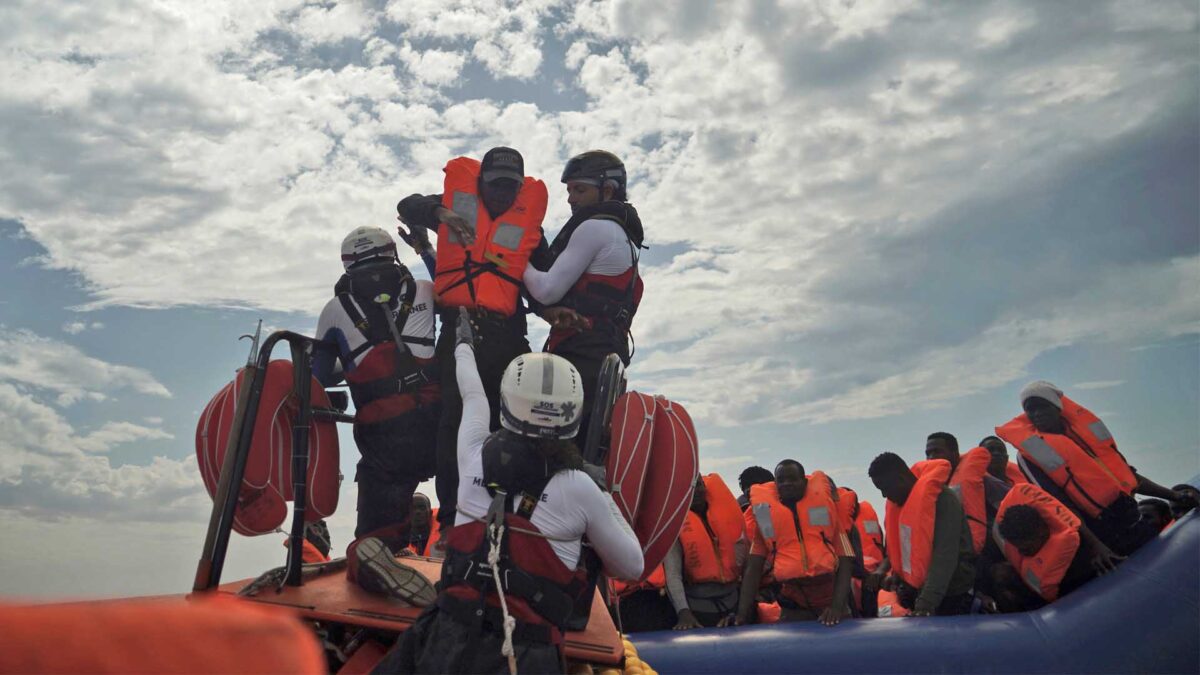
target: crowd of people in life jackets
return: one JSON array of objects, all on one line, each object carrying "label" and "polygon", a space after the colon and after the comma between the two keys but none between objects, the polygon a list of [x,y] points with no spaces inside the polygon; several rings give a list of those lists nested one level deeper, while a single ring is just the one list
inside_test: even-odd
[{"label": "crowd of people in life jackets", "polygon": [[[347,550],[347,577],[364,589],[426,608],[376,672],[558,671],[564,632],[586,615],[600,571],[615,582],[613,605],[624,630],[738,625],[770,621],[817,620],[832,626],[847,616],[958,614],[976,607],[1014,612],[1050,601],[1112,567],[1165,526],[1170,508],[1193,509],[1196,492],[1159,486],[1130,468],[1101,421],[1047,382],[1032,383],[1020,394],[1024,412],[964,454],[949,433],[929,435],[925,460],[912,465],[891,452],[876,457],[868,473],[886,502],[882,524],[872,504],[795,460],[783,460],[771,471],[754,466],[742,473],[737,497],[716,474],[699,477],[681,535],[662,565],[644,580],[642,546],[604,488],[603,469],[584,462],[581,453],[602,361],[611,353],[630,364],[630,331],[644,288],[637,268],[644,228],[626,193],[626,167],[613,153],[592,150],[573,157],[562,171],[571,217],[548,244],[542,227],[549,197],[544,182],[524,174],[524,158],[513,148],[495,147],[478,160],[461,156],[446,163],[441,194],[413,194],[398,203],[398,235],[421,258],[433,282],[416,279],[401,261],[393,236],[380,228],[359,227],[345,237],[340,254],[345,271],[319,318],[312,373],[325,387],[346,382],[355,406],[353,433],[359,452],[356,537]],[[409,553],[445,558],[438,586],[401,561]],[[323,560],[330,552],[328,533],[317,522],[307,532],[305,560]],[[549,337],[541,352],[533,352],[526,336],[530,313],[549,323]],[[1169,500],[1169,509],[1146,502],[1142,518],[1134,493]],[[439,509],[415,487],[433,476]],[[1018,450],[1021,470],[1008,462],[1006,442]]]},{"label": "crowd of people in life jackets", "polygon": [[[754,465],[741,473],[736,497],[717,473],[700,476],[681,536],[662,566],[640,584],[618,584],[619,615],[626,631],[674,629],[810,620],[832,625],[847,617],[893,617],[1029,611],[1054,601],[1115,566],[1197,504],[1198,491],[1186,484],[1167,489],[1138,473],[1127,461],[1102,421],[1051,383],[1038,380],[1019,392],[1023,412],[963,453],[954,435],[937,431],[926,438],[924,459],[911,464],[893,452],[876,456],[867,473],[884,501],[883,515],[868,501],[816,469],[810,473],[795,459],[784,459],[771,471]],[[1017,463],[1010,462],[1009,445],[1017,450]]]}]

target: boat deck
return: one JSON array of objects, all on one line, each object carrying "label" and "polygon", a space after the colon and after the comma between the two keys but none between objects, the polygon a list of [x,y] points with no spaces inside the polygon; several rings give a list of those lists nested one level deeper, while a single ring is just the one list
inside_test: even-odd
[{"label": "boat deck", "polygon": [[[242,598],[251,601],[290,607],[309,620],[341,623],[360,627],[401,633],[413,624],[422,610],[395,600],[372,594],[347,581],[343,570],[314,578],[297,587],[284,586],[281,590],[266,589],[253,596]],[[614,665],[619,664],[623,656],[622,642],[602,599],[598,596],[592,604],[591,614],[586,631],[569,631],[565,636],[565,652],[568,660]],[[414,567],[432,581],[440,578],[441,560],[416,556],[403,558],[404,564]],[[233,595],[253,580],[247,579],[222,584],[218,591]]]}]

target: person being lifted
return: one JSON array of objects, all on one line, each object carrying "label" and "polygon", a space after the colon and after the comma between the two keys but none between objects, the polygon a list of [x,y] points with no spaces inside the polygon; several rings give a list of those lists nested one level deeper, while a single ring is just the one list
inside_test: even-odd
[{"label": "person being lifted", "polygon": [[537,353],[516,357],[503,374],[500,398],[502,429],[490,434],[488,402],[475,362],[476,336],[464,315],[456,326],[456,375],[463,400],[463,413],[457,444],[461,480],[455,526],[444,534],[448,546],[437,601],[423,613],[374,672],[467,673],[507,672],[538,673],[561,672],[562,628],[572,609],[572,590],[584,581],[576,572],[585,534],[612,578],[637,579],[643,568],[642,546],[612,501],[581,468],[583,459],[572,441],[578,430],[582,393],[579,374],[566,360],[551,354]]},{"label": "person being lifted", "polygon": [[1020,399],[1024,412],[995,430],[998,436],[1018,449],[1021,467],[1034,483],[1074,511],[1101,542],[1117,554],[1128,555],[1158,534],[1150,523],[1140,519],[1134,493],[1161,498],[1193,509],[1197,502],[1191,493],[1166,488],[1138,474],[1119,451],[1111,433],[1100,419],[1049,382],[1035,381],[1021,389]]},{"label": "person being lifted", "polygon": [[712,473],[697,478],[690,509],[686,516],[679,538],[667,554],[664,564],[667,591],[677,614],[676,630],[729,625],[737,611],[742,568],[746,559],[747,546],[743,516],[735,497],[718,474]]},{"label": "person being lifted", "polygon": [[434,361],[433,287],[429,281],[416,281],[399,259],[391,235],[377,227],[359,227],[348,234],[342,243],[341,254],[345,272],[335,287],[335,295],[321,311],[316,334],[328,347],[313,354],[313,374],[323,386],[332,386],[345,379],[356,408],[352,434],[361,455],[354,478],[358,485],[356,540],[370,535],[380,538],[393,553],[407,546],[408,517],[416,484],[433,476],[440,400]]},{"label": "person being lifted", "polygon": [[873,483],[887,501],[885,515],[885,532],[891,575],[884,583],[885,588],[894,586],[902,606],[911,611],[912,616],[955,615],[969,612],[972,601],[971,592],[975,577],[975,556],[972,536],[959,501],[945,486],[951,474],[949,462],[941,459],[919,462],[911,468],[896,454],[888,452],[875,457],[867,471]]},{"label": "person being lifted", "polygon": [[631,361],[629,338],[632,321],[643,294],[643,283],[638,271],[638,249],[643,247],[643,227],[636,210],[627,200],[625,166],[616,155],[596,149],[570,158],[560,180],[565,183],[572,215],[549,246],[548,266],[539,261],[524,270],[524,283],[532,299],[547,307],[541,312],[552,328],[543,350],[564,357],[573,364],[582,375],[585,395],[584,419],[580,439],[586,439],[590,397],[594,394],[602,362],[609,353],[616,353],[627,367]]},{"label": "person being lifted", "polygon": [[499,429],[499,385],[504,368],[517,356],[531,351],[526,336],[525,310],[521,300],[522,277],[532,255],[542,244],[541,225],[548,202],[544,182],[524,175],[524,162],[520,153],[509,147],[490,148],[481,161],[466,157],[451,159],[444,168],[444,193],[437,195],[411,195],[398,203],[399,218],[413,230],[405,237],[421,243],[426,230],[437,230],[434,288],[443,328],[436,348],[445,403],[438,433],[436,492],[439,503],[438,521],[447,528],[453,523],[458,484],[455,443],[461,412],[461,398],[457,395],[453,349],[459,307],[470,310],[468,316],[478,334],[477,367],[491,410],[490,429]]},{"label": "person being lifted", "polygon": [[836,487],[831,479],[819,470],[808,476],[799,462],[788,459],[779,463],[774,470],[775,482],[752,486],[750,492],[750,517],[746,519],[750,550],[743,578],[735,624],[742,625],[750,621],[767,559],[772,557],[774,578],[781,584],[779,600],[782,621],[820,620],[824,625],[834,625],[849,614],[850,582],[855,555],[846,532],[843,528]]}]

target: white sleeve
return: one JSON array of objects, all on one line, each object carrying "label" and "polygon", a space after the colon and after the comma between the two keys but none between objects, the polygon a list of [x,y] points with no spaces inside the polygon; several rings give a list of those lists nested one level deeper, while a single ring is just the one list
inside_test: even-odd
[{"label": "white sleeve", "polygon": [[474,349],[466,344],[460,344],[455,347],[456,376],[463,403],[463,409],[457,439],[457,458],[460,474],[464,473],[464,463],[470,463],[473,456],[478,456],[484,442],[490,434],[490,412],[489,403],[483,388],[475,360]]},{"label": "white sleeve", "polygon": [[592,546],[603,562],[606,573],[612,577],[625,580],[635,580],[642,574],[644,561],[641,544],[609,494],[601,491],[589,478],[585,488],[577,491],[587,522],[586,534]]},{"label": "white sleeve", "polygon": [[575,284],[605,247],[613,242],[612,229],[620,231],[620,227],[611,221],[601,220],[589,220],[580,225],[572,235],[567,247],[557,258],[548,271],[542,272],[534,269],[532,265],[527,266],[523,276],[524,283],[531,296],[538,302],[547,305],[555,303],[562,299],[570,288]]}]

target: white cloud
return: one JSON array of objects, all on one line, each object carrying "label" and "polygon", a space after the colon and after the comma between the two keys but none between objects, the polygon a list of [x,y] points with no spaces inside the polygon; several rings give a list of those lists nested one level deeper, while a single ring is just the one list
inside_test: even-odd
[{"label": "white cloud", "polygon": [[[645,263],[648,292],[634,328],[640,349],[630,377],[689,401],[702,421],[768,420],[812,422],[885,415],[948,402],[1020,378],[1037,356],[1057,346],[1118,339],[1152,340],[1196,328],[1196,301],[1182,290],[1193,278],[1195,246],[1181,240],[1176,262],[1114,221],[1105,226],[1122,244],[1096,253],[1104,241],[1069,223],[1102,189],[1091,175],[1059,188],[1079,200],[1014,217],[1017,207],[1054,199],[1038,190],[1062,174],[1125,164],[1125,157],[1088,155],[1173,127],[1163,112],[1192,110],[1196,60],[1187,21],[1148,20],[1131,26],[1126,4],[1073,22],[1070,9],[1038,2],[996,7],[885,2],[714,3],[625,1],[576,3],[408,0],[388,3],[379,18],[360,5],[228,4],[224,22],[198,10],[137,9],[156,37],[120,39],[123,24],[112,13],[94,9],[85,23],[42,7],[1,38],[13,52],[0,69],[17,86],[0,93],[0,112],[36,133],[0,144],[2,165],[23,167],[0,185],[0,211],[18,216],[56,267],[80,271],[97,305],[233,305],[315,313],[339,273],[336,244],[349,226],[392,223],[395,200],[412,191],[435,192],[446,158],[509,142],[523,151],[531,174],[554,178],[567,156],[587,147],[605,147],[623,156],[651,246],[675,254]],[[497,92],[515,79],[540,84],[551,67],[577,71],[568,88],[587,99],[578,109],[558,110],[538,100],[493,100],[471,90],[448,93],[473,63],[485,67]],[[1075,261],[1096,254],[1108,261],[1105,276],[1147,291],[1156,303],[1137,303]],[[1075,302],[1067,308],[1022,299],[1036,282]],[[969,257],[994,258],[1007,283],[984,284]],[[362,58],[331,55],[329,43],[348,36],[362,43]],[[1101,330],[1125,312],[1144,317],[1137,330]],[[553,185],[548,230],[564,220],[568,210]],[[557,63],[544,62],[550,39],[565,52]],[[1057,245],[1073,252],[1065,264],[1046,253]],[[1180,226],[1169,219],[1150,226],[1169,236]],[[1052,241],[1034,252],[1022,248],[1037,235]],[[67,401],[102,389],[58,391]],[[961,241],[986,241],[963,254]],[[1144,261],[1120,257],[1144,250]]]},{"label": "white cloud", "polygon": [[1125,380],[1106,380],[1102,381],[1092,381],[1075,383],[1071,385],[1071,389],[1076,390],[1092,390],[1113,388],[1125,384]]},{"label": "white cloud", "polygon": [[462,0],[451,5],[433,0],[391,0],[385,10],[389,19],[402,25],[406,34],[414,38],[431,38],[443,41],[469,41],[473,43],[471,54],[495,76],[527,80],[538,74],[542,61],[542,21],[561,3],[548,0],[534,0],[518,3],[502,3],[489,0]]},{"label": "white cloud", "polygon": [[466,54],[459,52],[431,49],[421,51],[413,48],[411,44],[406,41],[397,53],[399,59],[418,80],[428,84],[444,86],[454,84],[460,76],[463,67],[466,61]]},{"label": "white cloud", "polygon": [[343,0],[330,6],[308,5],[302,8],[292,24],[297,34],[316,43],[328,43],[369,34],[373,31],[378,19],[375,12],[367,8],[364,3],[353,0]]},{"label": "white cloud", "polygon": [[42,337],[25,330],[9,331],[0,326],[0,381],[10,381],[28,387],[58,393],[60,404],[66,405],[85,397],[103,401],[111,391],[123,388],[129,388],[141,394],[169,398],[172,394],[146,370],[109,363],[89,356],[69,344]]},{"label": "white cloud", "polygon": [[179,518],[207,500],[193,455],[177,461],[156,455],[148,465],[115,466],[103,454],[124,443],[137,440],[168,440],[173,437],[161,429],[124,422],[107,422],[91,433],[78,433],[62,415],[11,383],[0,382],[0,498],[0,509],[16,510],[33,517],[52,519],[72,515],[98,519],[168,521]]},{"label": "white cloud", "polygon": [[193,457],[177,460],[155,455],[147,465],[114,465],[106,454],[129,443],[139,441],[171,441],[174,437],[162,428],[161,418],[147,418],[144,424],[113,420],[104,421],[90,431],[81,431],[45,401],[49,396],[62,408],[84,398],[103,401],[109,393],[127,388],[151,396],[170,397],[170,392],[149,373],[141,369],[112,364],[87,355],[72,346],[25,331],[9,331],[0,327],[0,430],[0,509],[17,510],[31,517],[54,519],[73,515],[90,518],[168,521],[179,518],[205,498]]},{"label": "white cloud", "polygon": [[88,330],[98,330],[104,328],[104,323],[96,321],[91,322],[79,321],[72,321],[63,324],[62,329],[65,332],[72,335],[76,335]]}]

